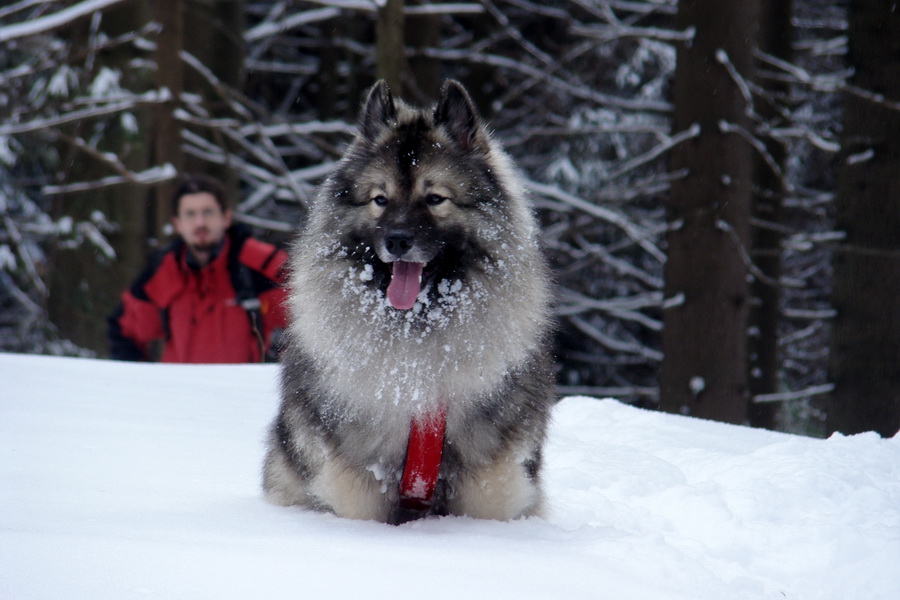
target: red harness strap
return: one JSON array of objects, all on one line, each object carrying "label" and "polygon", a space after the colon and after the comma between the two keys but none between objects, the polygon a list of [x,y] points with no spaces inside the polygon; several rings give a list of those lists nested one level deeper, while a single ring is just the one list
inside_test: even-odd
[{"label": "red harness strap", "polygon": [[405,465],[400,485],[400,505],[405,509],[425,511],[430,507],[440,470],[446,425],[446,407],[442,404],[436,411],[412,419]]}]

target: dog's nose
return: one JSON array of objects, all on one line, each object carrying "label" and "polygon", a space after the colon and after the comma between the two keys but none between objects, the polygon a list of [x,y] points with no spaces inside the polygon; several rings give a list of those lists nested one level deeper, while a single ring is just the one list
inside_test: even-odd
[{"label": "dog's nose", "polygon": [[413,235],[409,231],[401,230],[396,230],[386,234],[384,242],[386,251],[397,258],[404,256],[413,246]]}]

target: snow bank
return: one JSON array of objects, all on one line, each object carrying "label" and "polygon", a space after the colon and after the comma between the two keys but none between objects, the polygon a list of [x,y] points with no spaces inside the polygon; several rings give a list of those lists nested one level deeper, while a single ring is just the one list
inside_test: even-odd
[{"label": "snow bank", "polygon": [[900,438],[884,440],[873,434],[817,440],[707,422],[635,409],[610,400],[568,398],[557,407],[546,455],[546,483],[552,511],[547,518],[504,523],[458,518],[433,519],[395,527],[270,506],[262,500],[258,485],[265,430],[277,407],[276,366],[163,366],[5,354],[0,363],[0,599],[241,598],[285,597],[370,598],[586,598],[628,600],[737,600],[741,599],[892,600],[900,597]]}]

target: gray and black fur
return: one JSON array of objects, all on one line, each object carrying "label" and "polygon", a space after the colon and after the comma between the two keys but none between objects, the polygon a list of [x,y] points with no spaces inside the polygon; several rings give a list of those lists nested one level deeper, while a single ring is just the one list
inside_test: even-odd
[{"label": "gray and black fur", "polygon": [[[280,505],[299,505],[347,517],[397,523],[410,517],[398,508],[399,483],[403,469],[411,419],[443,403],[447,408],[447,427],[439,482],[431,512],[505,520],[542,513],[541,452],[553,398],[553,380],[549,349],[550,274],[538,245],[536,223],[514,167],[483,125],[466,91],[458,82],[447,81],[434,110],[418,110],[394,99],[383,81],[373,86],[360,114],[360,132],[333,173],[320,189],[309,220],[291,250],[290,305],[292,316],[282,357],[282,406],[271,430],[263,483],[268,500]],[[412,309],[396,309],[386,295],[395,261],[425,263],[419,292]]]}]

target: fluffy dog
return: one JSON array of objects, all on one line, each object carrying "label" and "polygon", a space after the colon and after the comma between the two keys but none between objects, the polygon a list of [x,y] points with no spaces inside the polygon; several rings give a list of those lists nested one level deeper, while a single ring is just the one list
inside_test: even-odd
[{"label": "fluffy dog", "polygon": [[393,98],[385,82],[378,82],[369,92],[359,117],[359,132],[329,179],[323,184],[290,253],[290,305],[292,316],[282,357],[282,405],[271,429],[262,485],[269,500],[278,505],[299,505],[351,518],[375,520],[397,524],[426,515],[459,515],[504,520],[540,514],[544,501],[541,485],[542,448],[554,394],[549,346],[551,279],[537,240],[537,224],[513,164],[486,129],[464,87],[447,80],[433,110],[415,109]]}]

